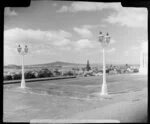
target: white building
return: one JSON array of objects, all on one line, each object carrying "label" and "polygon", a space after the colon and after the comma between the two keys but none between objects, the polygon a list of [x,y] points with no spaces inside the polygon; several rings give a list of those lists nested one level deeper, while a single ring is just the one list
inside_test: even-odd
[{"label": "white building", "polygon": [[143,43],[142,43],[141,47],[140,60],[140,64],[139,73],[143,74],[147,74],[148,70],[148,44],[149,43],[145,42]]}]

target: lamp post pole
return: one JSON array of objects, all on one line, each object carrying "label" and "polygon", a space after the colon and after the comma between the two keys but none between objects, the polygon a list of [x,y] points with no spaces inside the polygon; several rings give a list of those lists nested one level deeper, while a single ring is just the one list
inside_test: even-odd
[{"label": "lamp post pole", "polygon": [[24,50],[22,50],[22,48],[19,44],[17,49],[20,55],[22,55],[22,77],[21,84],[21,88],[25,88],[26,87],[24,75],[24,55],[26,55],[28,51],[27,45],[26,44]]},{"label": "lamp post pole", "polygon": [[21,84],[21,88],[25,88],[26,87],[25,83],[24,72],[24,55],[22,55],[22,77]]},{"label": "lamp post pole", "polygon": [[106,74],[105,61],[105,49],[103,47],[103,82],[102,86],[101,95],[107,95],[107,89],[106,78]]},{"label": "lamp post pole", "polygon": [[100,32],[99,37],[99,41],[101,44],[103,48],[103,81],[101,91],[101,95],[104,96],[108,95],[107,89],[106,76],[106,72],[105,63],[106,65],[105,60],[105,47],[109,44],[110,40],[109,34],[107,32],[106,36],[102,35],[102,32]]}]

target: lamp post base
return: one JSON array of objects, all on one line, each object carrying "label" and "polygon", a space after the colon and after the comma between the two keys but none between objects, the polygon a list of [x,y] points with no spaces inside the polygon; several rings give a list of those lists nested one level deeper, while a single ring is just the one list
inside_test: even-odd
[{"label": "lamp post base", "polygon": [[99,95],[106,96],[108,95],[107,90],[107,86],[108,85],[104,84],[102,86],[101,94]]},{"label": "lamp post base", "polygon": [[108,93],[104,93],[102,91],[100,95],[103,96],[108,96]]},{"label": "lamp post base", "polygon": [[21,88],[26,88],[25,81],[26,80],[22,80],[21,83]]}]

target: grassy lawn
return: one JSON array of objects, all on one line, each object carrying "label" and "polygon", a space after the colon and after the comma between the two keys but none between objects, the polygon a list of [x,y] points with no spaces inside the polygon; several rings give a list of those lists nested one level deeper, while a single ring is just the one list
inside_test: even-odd
[{"label": "grassy lawn", "polygon": [[[147,88],[147,77],[143,75],[112,75],[107,77],[108,92],[112,97],[109,99],[102,99],[98,94],[100,94],[102,81],[102,77],[81,77],[72,79],[54,80],[34,82],[27,83],[28,88],[24,89],[20,89],[20,84],[10,84],[4,86],[4,121],[24,121],[28,122],[32,119],[38,119],[36,118],[45,119],[54,119],[67,118],[71,117],[75,114],[96,108],[100,108],[109,104],[116,103],[120,101],[124,101],[128,100],[135,99],[136,95],[123,95],[126,94],[141,91],[142,89]],[[145,95],[140,97],[147,97]]]}]

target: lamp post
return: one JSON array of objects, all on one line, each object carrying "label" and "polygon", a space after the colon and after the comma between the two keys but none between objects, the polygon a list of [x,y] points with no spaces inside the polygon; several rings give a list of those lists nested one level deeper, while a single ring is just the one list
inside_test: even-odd
[{"label": "lamp post", "polygon": [[108,33],[105,35],[101,34],[103,33],[101,31],[99,34],[99,42],[101,43],[103,50],[103,81],[101,91],[101,95],[103,96],[108,95],[107,90],[106,76],[105,62],[105,49],[109,43],[110,41],[110,37]]},{"label": "lamp post", "polygon": [[20,55],[22,55],[22,77],[21,84],[21,88],[25,88],[26,87],[25,83],[24,72],[24,55],[26,55],[28,51],[28,48],[26,44],[23,51],[22,48],[19,44],[17,50]]}]

